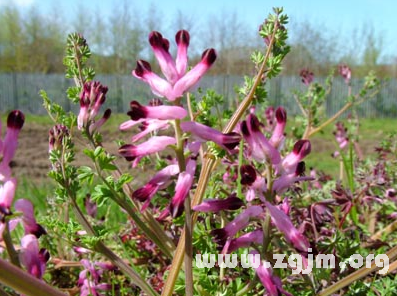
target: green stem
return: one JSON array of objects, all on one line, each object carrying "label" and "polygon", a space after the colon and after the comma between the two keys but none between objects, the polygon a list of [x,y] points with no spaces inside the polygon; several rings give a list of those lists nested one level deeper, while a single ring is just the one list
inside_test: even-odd
[{"label": "green stem", "polygon": [[[189,296],[193,296],[193,264],[192,266],[193,258],[193,248],[192,241],[193,231],[191,209],[191,202],[189,193],[184,202],[185,214],[185,254],[184,258],[185,270],[185,295]],[[176,119],[174,124],[176,143],[176,147],[175,151],[180,173],[186,170],[186,162],[183,149],[184,149],[183,144],[182,131],[180,125],[180,120]]]},{"label": "green stem", "polygon": [[12,263],[13,264],[18,267],[21,267],[19,260],[19,256],[14,247],[10,233],[9,225],[8,220],[5,224],[5,227],[2,236],[4,242],[6,247],[6,249]]},{"label": "green stem", "polygon": [[254,288],[257,283],[257,276],[255,276],[255,278],[253,280],[240,290],[241,291],[236,292],[236,296],[242,296],[246,294],[253,288]]},{"label": "green stem", "polygon": [[[382,267],[379,267],[373,263],[372,264],[370,268],[366,268],[366,266],[363,267],[349,275],[340,280],[324,290],[319,293],[318,292],[318,296],[326,296],[331,295],[343,288],[360,279],[366,276],[375,271],[379,270]],[[394,260],[397,256],[397,246],[395,246],[386,253],[388,257],[390,262]]]},{"label": "green stem", "polygon": [[[275,39],[275,35],[278,28],[278,21],[276,21],[273,33],[263,62],[257,74],[253,85],[250,91],[239,106],[223,131],[223,133],[227,133],[232,132],[236,125],[250,105],[254,97],[255,91],[262,80],[262,76],[266,69],[266,66],[268,62]],[[185,242],[185,230],[183,230],[177,247],[174,256],[171,266],[170,272],[165,284],[162,294],[162,296],[171,296],[178,276],[179,271],[181,268],[184,256]],[[198,182],[197,188],[193,197],[192,206],[198,205],[202,200],[211,174],[217,163],[214,155],[208,154],[202,168]],[[193,214],[192,224],[194,225],[195,221],[197,218],[197,213]]]},{"label": "green stem", "polygon": [[29,296],[47,295],[56,296],[64,296],[67,295],[47,284],[43,281],[36,278],[12,264],[0,258],[0,282],[5,285],[9,287],[22,294]]},{"label": "green stem", "polygon": [[[98,241],[95,245],[96,250],[101,253],[105,256],[121,270],[133,280],[134,284],[142,289],[142,291],[148,295],[155,296],[159,296],[153,289],[153,288],[144,281],[139,274],[128,265],[120,258],[104,245],[103,241]],[[77,219],[90,236],[96,236],[96,233],[81,211],[76,202],[74,197],[71,198],[73,209]]]}]

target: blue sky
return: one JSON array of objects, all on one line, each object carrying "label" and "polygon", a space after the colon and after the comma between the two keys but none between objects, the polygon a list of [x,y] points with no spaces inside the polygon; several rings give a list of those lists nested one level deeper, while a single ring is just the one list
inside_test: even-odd
[{"label": "blue sky", "polygon": [[[307,0],[246,0],[242,1],[236,0],[142,0],[130,0],[132,4],[139,9],[146,9],[152,2],[163,14],[163,22],[171,22],[177,10],[185,12],[189,15],[194,16],[199,20],[223,11],[230,12],[236,11],[242,21],[255,30],[274,6],[283,6],[285,12],[289,15],[291,22],[307,20],[314,24],[318,24],[334,32],[340,32],[347,37],[353,29],[358,29],[364,26],[373,26],[376,33],[383,34],[384,50],[387,54],[397,56],[397,19],[396,15],[397,7],[397,1],[393,0]],[[29,7],[33,5],[45,12],[51,13],[51,8],[57,6],[68,15],[73,14],[83,2],[84,7],[95,10],[99,7],[105,14],[110,14],[116,3],[123,1],[97,0],[60,0],[56,1],[48,0],[0,0],[0,6],[10,2],[21,7]]]}]

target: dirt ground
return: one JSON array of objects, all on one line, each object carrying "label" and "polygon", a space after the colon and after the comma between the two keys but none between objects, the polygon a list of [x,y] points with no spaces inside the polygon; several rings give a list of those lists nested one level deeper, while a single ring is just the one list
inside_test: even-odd
[{"label": "dirt ground", "polygon": [[[48,132],[51,126],[44,125],[33,122],[26,122],[20,133],[19,140],[19,145],[13,161],[13,173],[16,177],[24,179],[34,182],[38,185],[50,181],[47,175],[50,168],[50,162],[48,158]],[[116,132],[110,132],[105,130],[103,133],[103,145],[109,151],[117,156],[117,146],[115,142],[116,139],[122,139],[128,142],[132,132],[121,132],[116,130]],[[316,147],[316,152],[323,151],[327,151],[328,156],[334,151],[335,147],[333,141],[325,141],[315,138],[311,140],[312,142],[312,147]],[[78,139],[76,144],[77,150],[76,157],[77,155],[76,164],[81,165],[89,165],[91,161],[80,151],[83,149],[84,139]],[[365,154],[373,151],[375,144],[368,140],[359,144]],[[127,170],[131,169],[129,163],[119,157],[117,162],[123,170]]]},{"label": "dirt ground", "polygon": [[[48,133],[51,126],[44,125],[32,122],[26,123],[25,124],[19,135],[18,148],[12,163],[13,174],[19,179],[25,179],[30,182],[34,182],[38,185],[51,181],[47,175],[51,166],[49,159],[48,148]],[[105,130],[103,138],[104,140],[103,145],[112,153],[117,154],[117,147],[115,141],[118,138],[128,139],[128,134],[117,131],[114,133],[106,132]],[[90,165],[88,157],[83,154],[82,150],[84,147],[84,139],[77,138],[76,145],[76,165]],[[122,159],[118,159],[118,163],[122,165],[125,170],[129,168],[128,163]]]}]

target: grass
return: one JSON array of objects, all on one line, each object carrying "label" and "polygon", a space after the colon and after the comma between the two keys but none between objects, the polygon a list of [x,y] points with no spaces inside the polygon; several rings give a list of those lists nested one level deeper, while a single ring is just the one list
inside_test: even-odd
[{"label": "grass", "polygon": [[[328,125],[323,132],[315,135],[310,139],[312,144],[312,153],[305,159],[307,167],[313,167],[317,170],[322,171],[334,177],[337,177],[339,173],[339,159],[330,155],[338,149],[337,143],[332,133],[334,129],[334,125]],[[359,132],[359,144],[365,157],[373,157],[376,155],[374,150],[387,135],[392,132],[396,132],[397,119],[389,118],[374,119],[374,118],[360,119]],[[348,121],[342,120],[346,126]]]},{"label": "grass", "polygon": [[[332,157],[331,154],[337,150],[337,144],[333,135],[334,125],[330,124],[323,132],[315,135],[310,139],[312,143],[312,153],[305,159],[307,168],[314,167],[317,171],[321,171],[334,177],[338,177],[339,171],[339,160]],[[397,119],[387,118],[364,118],[360,120],[359,135],[359,143],[364,153],[364,157],[375,156],[374,149],[387,134],[396,130],[397,123]],[[18,196],[34,196],[39,198],[33,198],[35,204],[40,204],[40,208],[46,205],[44,200],[51,190],[51,186],[39,186],[29,181],[29,177],[19,179]],[[103,128],[103,133],[119,133],[118,126],[123,122],[128,120],[128,116],[124,114],[113,114]],[[45,116],[26,114],[25,126],[32,122],[48,127],[47,131],[53,124],[49,117]],[[289,119],[287,129],[287,134],[290,135],[290,130],[294,123],[294,119]],[[2,114],[2,122],[5,123],[6,119],[6,115]],[[348,120],[343,120],[346,126]]]}]

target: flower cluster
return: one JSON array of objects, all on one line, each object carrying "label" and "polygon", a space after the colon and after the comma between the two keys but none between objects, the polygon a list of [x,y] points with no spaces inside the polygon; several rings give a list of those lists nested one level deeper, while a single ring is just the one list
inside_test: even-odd
[{"label": "flower cluster", "polygon": [[[146,107],[135,101],[130,102],[129,120],[120,126],[120,130],[126,130],[136,125],[140,126],[141,131],[132,137],[133,144],[125,144],[119,148],[119,153],[129,161],[133,161],[134,168],[143,157],[163,151],[168,147],[175,147],[181,139],[167,135],[160,135],[159,132],[164,131],[173,126],[185,133],[186,137],[190,134],[192,140],[184,141],[183,149],[186,156],[181,170],[181,163],[177,163],[174,159],[150,179],[148,183],[135,190],[132,197],[144,203],[141,210],[146,209],[157,192],[168,187],[176,179],[174,194],[168,207],[161,216],[168,214],[175,218],[182,214],[185,200],[193,184],[196,167],[196,159],[201,143],[212,141],[227,150],[231,150],[239,143],[241,136],[237,133],[224,134],[215,129],[193,121],[187,121],[181,122],[188,114],[185,108],[181,106],[180,98],[192,87],[197,84],[202,76],[209,70],[216,58],[215,49],[207,49],[203,54],[200,62],[189,71],[187,71],[188,58],[187,53],[190,37],[187,31],[182,30],[176,34],[177,54],[175,61],[169,52],[169,41],[157,32],[152,32],[149,36],[149,41],[165,79],[152,72],[150,64],[142,60],[138,60],[136,69],[131,73],[139,79],[149,84],[153,93],[161,97],[165,97],[172,105],[166,105],[158,98],[152,99]],[[146,142],[135,144],[147,135],[152,135]]]},{"label": "flower cluster", "polygon": [[[243,211],[222,228],[212,230],[211,234],[223,253],[229,253],[241,248],[245,248],[255,245],[263,245],[264,235],[262,227],[255,227],[255,229],[236,237],[238,233],[259,220],[264,221],[266,216],[270,215],[272,224],[284,235],[286,241],[298,252],[304,257],[308,253],[309,243],[307,239],[293,224],[289,216],[290,208],[287,198],[279,205],[273,205],[281,200],[280,195],[297,182],[314,179],[303,175],[305,168],[303,160],[311,151],[311,143],[307,140],[300,140],[296,142],[291,152],[284,156],[281,152],[285,138],[284,132],[287,119],[285,108],[280,107],[275,110],[269,108],[266,113],[267,120],[272,123],[272,127],[266,127],[271,130],[271,137],[266,137],[262,130],[264,126],[252,111],[241,123],[240,127],[241,133],[246,143],[243,153],[245,157],[251,163],[240,165],[241,183],[245,189],[246,204],[234,195],[222,200],[207,200],[192,209],[196,211],[209,212],[218,212],[222,210],[235,210],[243,207]],[[270,295],[290,294],[281,288],[281,280],[272,275],[272,271],[261,265],[256,270],[257,274]],[[265,175],[259,170],[263,165],[269,168]],[[273,125],[272,113],[274,113],[275,121]]]},{"label": "flower cluster", "polygon": [[0,140],[0,152],[1,156],[0,171],[0,180],[2,183],[0,186],[0,241],[3,241],[3,234],[5,230],[10,231],[14,230],[20,222],[24,229],[24,235],[21,240],[21,249],[19,259],[28,272],[37,278],[41,279],[45,271],[46,263],[49,259],[49,254],[47,250],[39,248],[38,238],[42,235],[47,233],[41,225],[37,223],[34,214],[34,209],[31,201],[24,199],[19,199],[14,202],[14,210],[22,214],[9,220],[9,217],[12,213],[11,209],[15,196],[17,182],[16,178],[12,177],[10,164],[15,154],[18,144],[18,136],[24,124],[25,118],[23,113],[17,109],[9,113],[7,120],[7,128],[4,140]]},{"label": "flower cluster", "polygon": [[111,110],[107,109],[101,119],[95,122],[95,118],[99,112],[100,108],[104,103],[106,99],[106,95],[108,88],[104,86],[99,82],[95,81],[91,81],[85,83],[82,91],[80,95],[80,111],[77,118],[77,125],[79,129],[87,128],[88,126],[90,132],[94,131],[98,129],[107,121],[111,114]]}]

